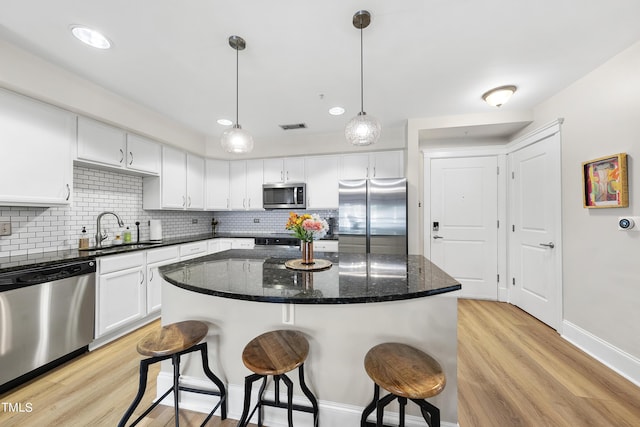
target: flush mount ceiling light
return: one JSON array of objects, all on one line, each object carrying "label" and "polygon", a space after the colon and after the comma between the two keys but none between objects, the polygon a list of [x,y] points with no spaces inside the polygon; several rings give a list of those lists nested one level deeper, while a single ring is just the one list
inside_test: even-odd
[{"label": "flush mount ceiling light", "polygon": [[228,126],[233,124],[233,121],[232,121],[228,119],[219,119],[218,118],[217,123],[224,126]]},{"label": "flush mount ceiling light", "polygon": [[353,24],[355,28],[360,29],[360,37],[361,41],[360,52],[360,58],[361,108],[359,114],[348,122],[345,129],[345,135],[347,140],[352,144],[358,146],[363,146],[370,145],[376,142],[380,136],[381,128],[379,121],[375,118],[366,114],[363,107],[363,29],[369,25],[371,20],[371,16],[369,12],[365,10],[360,10],[353,15]]},{"label": "flush mount ceiling light", "polygon": [[508,101],[512,95],[516,92],[517,88],[513,85],[507,85],[492,89],[488,91],[482,95],[482,99],[490,105],[492,106],[499,107]]},{"label": "flush mount ceiling light", "polygon": [[101,33],[97,31],[87,27],[78,25],[74,25],[70,27],[72,33],[77,39],[90,46],[99,49],[108,49],[111,47],[111,43],[108,38]]},{"label": "flush mount ceiling light", "polygon": [[236,50],[236,121],[232,128],[230,128],[224,131],[221,138],[221,145],[226,152],[239,154],[252,152],[254,144],[252,136],[246,131],[242,129],[238,121],[238,67],[238,52],[245,49],[246,45],[245,40],[238,36],[233,35],[229,37],[229,45]]},{"label": "flush mount ceiling light", "polygon": [[341,115],[345,113],[345,109],[341,107],[333,107],[329,109],[329,114],[332,115],[336,116]]}]

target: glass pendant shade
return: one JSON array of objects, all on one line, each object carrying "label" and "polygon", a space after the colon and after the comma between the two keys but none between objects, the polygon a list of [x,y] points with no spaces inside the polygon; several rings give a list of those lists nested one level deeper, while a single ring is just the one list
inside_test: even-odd
[{"label": "glass pendant shade", "polygon": [[235,124],[233,127],[224,131],[221,138],[221,144],[226,152],[239,154],[251,152],[253,150],[254,144],[252,136],[247,131],[243,130],[239,124]]},{"label": "glass pendant shade", "polygon": [[364,112],[360,112],[359,114],[348,122],[345,128],[345,135],[347,140],[352,144],[358,146],[363,146],[370,145],[376,142],[380,136],[381,130],[381,126],[379,122],[375,117],[368,115]]}]

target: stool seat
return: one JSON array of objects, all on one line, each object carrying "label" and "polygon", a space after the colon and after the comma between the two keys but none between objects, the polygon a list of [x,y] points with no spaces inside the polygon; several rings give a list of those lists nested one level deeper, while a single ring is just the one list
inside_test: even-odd
[{"label": "stool seat", "polygon": [[137,343],[137,351],[142,355],[153,357],[164,356],[180,352],[192,347],[201,341],[208,334],[208,326],[202,322],[193,320],[189,320],[166,325],[147,334]]},{"label": "stool seat", "polygon": [[309,343],[302,333],[291,330],[277,330],[264,333],[251,340],[245,347],[242,354],[242,359],[245,366],[250,370],[259,375],[280,375],[291,371],[303,364],[307,357],[309,352]]},{"label": "stool seat", "polygon": [[394,395],[411,399],[425,399],[437,395],[444,389],[446,382],[446,377],[439,363],[429,355],[409,345],[398,343],[384,343],[371,348],[365,357],[365,369],[370,378],[381,387]]}]

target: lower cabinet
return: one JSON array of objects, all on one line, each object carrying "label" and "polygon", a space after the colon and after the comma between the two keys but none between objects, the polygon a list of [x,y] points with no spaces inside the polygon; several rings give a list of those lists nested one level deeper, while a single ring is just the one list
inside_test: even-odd
[{"label": "lower cabinet", "polygon": [[142,318],[146,315],[146,270],[145,253],[141,251],[136,253],[116,255],[98,258],[98,267],[96,317],[96,338],[99,338],[128,324]]},{"label": "lower cabinet", "polygon": [[177,262],[179,259],[179,250],[178,246],[171,246],[162,248],[146,250],[147,263],[146,267],[147,275],[146,298],[146,313],[158,312],[161,307],[161,298],[162,278],[158,272],[158,268],[165,265]]},{"label": "lower cabinet", "polygon": [[338,241],[336,240],[315,240],[313,243],[314,251],[334,252],[338,252]]}]

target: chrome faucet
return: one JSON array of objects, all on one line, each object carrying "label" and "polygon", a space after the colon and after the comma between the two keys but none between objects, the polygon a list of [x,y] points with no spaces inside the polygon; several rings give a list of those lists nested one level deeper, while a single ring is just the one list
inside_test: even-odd
[{"label": "chrome faucet", "polygon": [[101,220],[103,216],[109,214],[113,215],[117,219],[119,227],[124,227],[124,223],[120,217],[116,213],[108,211],[106,211],[99,214],[97,218],[97,229],[95,239],[95,246],[99,248],[102,247],[102,242],[108,237],[107,232],[101,233]]}]

